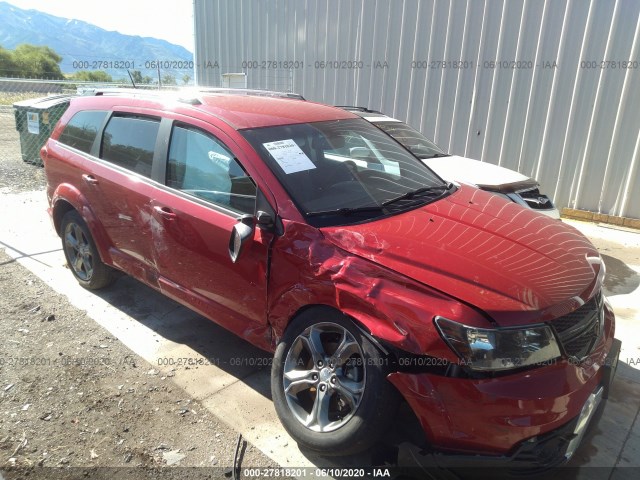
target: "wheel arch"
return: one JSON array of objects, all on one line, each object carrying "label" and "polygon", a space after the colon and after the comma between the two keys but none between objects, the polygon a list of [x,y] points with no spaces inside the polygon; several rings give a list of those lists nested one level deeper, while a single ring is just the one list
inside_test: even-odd
[{"label": "wheel arch", "polygon": [[[395,386],[387,379],[389,372],[387,358],[388,354],[359,321],[333,305],[311,304],[300,308],[287,325],[287,331],[276,349],[271,375],[271,389],[276,411],[284,427],[295,440],[309,450],[329,456],[351,455],[372,448],[390,427],[402,396]],[[360,398],[344,419],[337,417],[341,424],[328,431],[312,431],[308,423],[316,407],[310,408],[307,396],[298,397],[297,389],[293,394],[293,401],[284,379],[286,369],[296,369],[303,357],[294,357],[291,364],[288,359],[291,353],[296,354],[296,339],[312,326],[320,323],[329,332],[350,331],[358,345],[359,353],[351,351],[346,357],[333,357],[335,350],[320,350],[325,357],[325,363],[315,364],[316,354],[306,355],[302,372],[310,376],[310,371],[317,374],[308,382],[316,382],[316,387],[307,386],[302,388],[317,394],[326,390],[332,395],[343,395],[340,377],[347,375],[343,368],[338,368],[331,362],[341,358],[345,361],[355,354],[362,362],[353,365],[359,365],[363,376],[351,380],[361,383]],[[339,379],[331,379],[331,384],[337,384],[337,391],[329,382],[328,373]],[[309,358],[313,358],[312,365],[308,365]],[[321,417],[316,414],[316,422]],[[327,404],[326,409],[333,408]]]},{"label": "wheel arch", "polygon": [[77,210],[72,204],[65,199],[59,199],[54,205],[52,209],[52,218],[55,230],[58,236],[62,236],[61,226],[63,217],[70,211]]},{"label": "wheel arch", "polygon": [[304,314],[317,313],[321,315],[336,314],[340,315],[351,322],[379,351],[385,355],[394,355],[391,351],[385,347],[379,339],[372,335],[372,331],[368,324],[370,322],[380,321],[369,317],[359,315],[360,319],[348,313],[333,305],[317,303],[302,306],[294,313],[281,331],[274,335],[274,339],[276,344],[294,321]]},{"label": "wheel arch", "polygon": [[60,185],[53,195],[51,203],[51,213],[54,227],[59,237],[64,233],[61,230],[62,220],[69,211],[75,210],[82,218],[87,225],[93,239],[99,252],[102,262],[111,265],[112,261],[109,251],[111,243],[104,227],[91,208],[88,201],[81,192],[74,187],[67,185]]}]

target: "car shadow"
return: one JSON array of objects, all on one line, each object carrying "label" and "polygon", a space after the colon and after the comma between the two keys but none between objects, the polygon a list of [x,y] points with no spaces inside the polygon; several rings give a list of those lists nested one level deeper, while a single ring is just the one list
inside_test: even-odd
[{"label": "car shadow", "polygon": [[[564,479],[585,478],[581,472],[586,470],[586,478],[591,478],[595,474],[594,478],[624,478],[623,473],[631,469],[618,466],[624,448],[628,439],[628,432],[632,427],[633,419],[637,414],[640,408],[638,400],[640,393],[640,371],[621,359],[618,363],[616,375],[611,386],[609,398],[602,402],[588,427],[581,445],[566,466],[561,470],[564,476],[558,477]],[[597,466],[593,466],[595,458]]]},{"label": "car shadow", "polygon": [[[204,358],[208,364],[212,364],[246,385],[265,398],[272,400],[270,389],[270,371],[272,354],[255,347],[241,338],[129,276],[121,276],[113,286],[93,292],[99,297],[166,340],[175,344],[184,345]],[[426,443],[418,421],[406,403],[402,403],[398,412],[388,412],[397,418],[392,427],[385,437],[386,441],[361,454],[347,457],[324,457],[301,448],[301,453],[319,468],[363,468],[397,463],[399,457],[411,460],[411,455],[402,455],[402,450],[408,446],[411,451]],[[155,368],[160,369],[172,366],[171,361],[184,360],[160,353]],[[177,370],[185,366],[176,364]]]},{"label": "car shadow", "polygon": [[[270,378],[271,354],[255,347],[237,336],[131,277],[123,276],[111,287],[95,292],[102,299],[170,342],[188,347],[208,361],[271,401]],[[480,478],[484,470],[487,474],[492,470],[486,469],[473,470],[470,477],[463,473],[454,473],[441,467],[434,452],[429,452],[426,439],[417,419],[407,404],[402,402],[398,412],[388,412],[397,418],[384,438],[384,442],[361,454],[347,457],[323,457],[301,448],[301,453],[319,468],[361,468],[394,466],[395,478],[451,478]],[[592,456],[591,433],[576,454],[586,460],[556,473],[555,478],[576,478],[578,467]],[[640,372],[621,361],[619,365],[619,377],[629,378],[634,382],[640,382]],[[170,366],[167,362],[171,357],[159,357],[159,367]],[[494,469],[494,478],[500,478]],[[621,382],[617,379],[614,386]],[[608,269],[611,261],[607,260]]]},{"label": "car shadow", "polygon": [[632,269],[624,262],[614,257],[604,254],[600,254],[606,266],[606,274],[604,282],[604,286],[607,296],[611,296],[627,294],[631,293],[637,289],[640,285],[640,275],[636,271]]},{"label": "car shadow", "polygon": [[[195,312],[183,306],[148,286],[128,276],[123,276],[111,287],[94,292],[99,297],[170,342],[187,346],[202,356],[205,365],[214,365],[239,380],[243,380],[262,370],[267,371],[271,364],[271,354],[255,347],[244,340]],[[173,358],[161,354],[155,367],[189,367],[188,361],[191,357]],[[251,386],[264,397],[270,398],[270,393],[261,381],[254,381]]]}]

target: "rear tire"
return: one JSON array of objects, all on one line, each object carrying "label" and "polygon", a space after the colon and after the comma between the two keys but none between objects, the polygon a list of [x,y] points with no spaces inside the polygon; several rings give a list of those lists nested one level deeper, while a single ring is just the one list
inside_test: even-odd
[{"label": "rear tire", "polygon": [[64,215],[61,224],[61,235],[63,250],[69,267],[79,284],[85,288],[95,290],[107,287],[115,281],[117,277],[116,271],[103,263],[87,225],[77,211],[71,210]]},{"label": "rear tire", "polygon": [[370,448],[387,429],[395,417],[399,401],[399,394],[387,380],[387,359],[361,331],[345,316],[329,308],[314,308],[303,313],[291,323],[276,350],[271,375],[272,395],[277,414],[288,433],[303,447],[326,456],[351,455]]}]

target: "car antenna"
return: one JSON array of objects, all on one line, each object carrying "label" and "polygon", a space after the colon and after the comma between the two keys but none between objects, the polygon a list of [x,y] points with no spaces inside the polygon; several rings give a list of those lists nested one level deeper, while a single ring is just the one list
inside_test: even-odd
[{"label": "car antenna", "polygon": [[128,74],[134,89],[137,88],[137,87],[134,81],[130,71],[128,68],[127,71]]}]

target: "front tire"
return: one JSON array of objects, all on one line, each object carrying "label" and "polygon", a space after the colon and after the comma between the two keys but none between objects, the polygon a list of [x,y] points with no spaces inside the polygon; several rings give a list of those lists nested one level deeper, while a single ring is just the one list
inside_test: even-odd
[{"label": "front tire", "polygon": [[69,267],[79,284],[85,288],[95,290],[106,287],[113,283],[117,277],[115,271],[103,263],[87,225],[77,211],[71,210],[65,214],[61,222],[62,242],[63,250]]},{"label": "front tire", "polygon": [[271,375],[272,395],[277,414],[288,433],[302,446],[312,451],[329,456],[352,455],[371,447],[394,419],[399,398],[395,389],[386,379],[388,360],[347,317],[329,308],[318,308],[304,312],[292,322],[276,349]]}]

